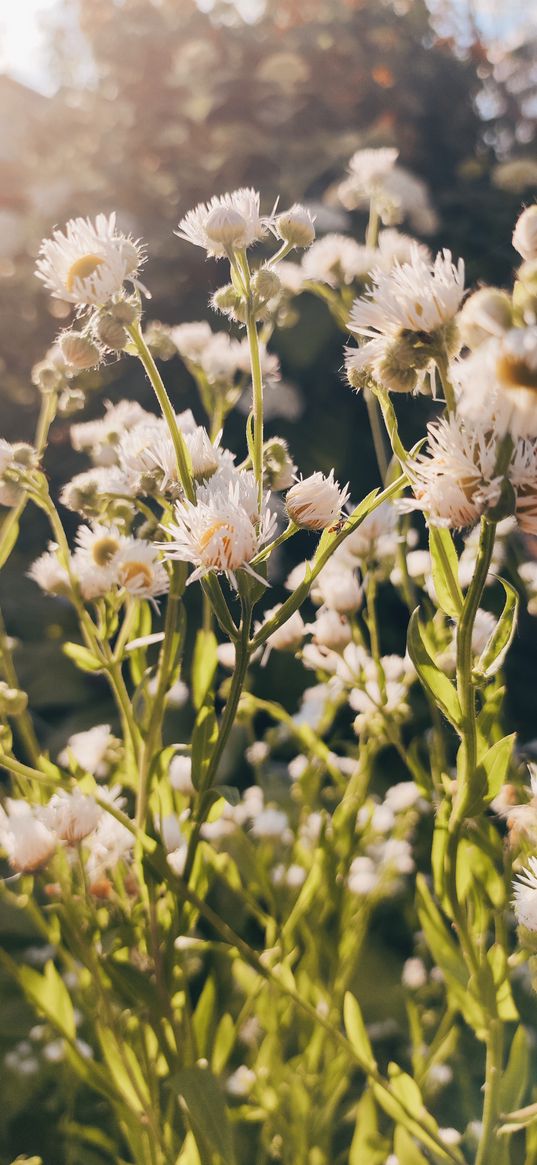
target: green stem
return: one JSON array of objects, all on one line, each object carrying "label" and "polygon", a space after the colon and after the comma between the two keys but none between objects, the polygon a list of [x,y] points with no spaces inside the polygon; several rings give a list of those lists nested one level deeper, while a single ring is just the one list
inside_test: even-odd
[{"label": "green stem", "polygon": [[495,541],[496,525],[482,517],[480,539],[474,574],[465,598],[461,617],[457,629],[457,691],[462,713],[461,736],[461,761],[458,771],[458,790],[450,824],[451,831],[461,823],[473,798],[477,757],[476,699],[472,676],[473,662],[472,639],[475,621],[490,568]]},{"label": "green stem", "polygon": [[185,583],[185,571],[176,567],[173,571],[167,602],[164,629],[164,639],[160,653],[157,674],[157,687],[153,702],[148,728],[141,754],[136,813],[136,824],[138,828],[144,828],[150,789],[150,783],[152,763],[162,735],[162,726],[165,709],[165,699],[169,684],[171,670],[173,666],[177,642],[176,638],[181,604],[181,597]]},{"label": "green stem", "polygon": [[375,199],[371,199],[370,204],[369,219],[366,234],[365,245],[373,249],[377,249],[380,224],[380,217]]},{"label": "green stem", "polygon": [[244,606],[241,635],[236,645],[236,660],[228,699],[224,711],[216,743],[202,783],[198,789],[197,804],[197,812],[189,842],[183,875],[184,881],[188,884],[194,864],[201,832],[211,800],[207,796],[215,781],[222,756],[234,723],[250,659],[249,639],[251,618],[251,608]]},{"label": "green stem", "polygon": [[254,311],[250,302],[247,308],[247,331],[250,353],[253,393],[253,446],[252,455],[253,469],[258,487],[259,508],[261,512],[263,496],[263,385],[258,334]]},{"label": "green stem", "polygon": [[375,396],[366,388],[364,392],[364,397],[367,409],[375,453],[380,475],[383,485],[386,481],[389,465],[386,453],[382,428],[380,423],[379,412],[379,403]]},{"label": "green stem", "polygon": [[446,354],[437,357],[436,364],[438,370],[446,404],[448,413],[453,416],[456,411],[456,402],[455,391],[449,375],[449,361]]},{"label": "green stem", "polygon": [[[38,766],[41,749],[35,733],[30,714],[27,708],[14,717],[19,737],[27,758],[34,767]],[[0,665],[6,682],[11,688],[19,689],[20,685],[14,664],[2,615],[0,611]]]},{"label": "green stem", "polygon": [[[495,1157],[495,1149],[498,1145],[496,1126],[499,1114],[499,1091],[502,1078],[503,1062],[504,1026],[500,1019],[494,1017],[490,1022],[487,1035],[486,1068],[482,1125],[482,1131],[476,1158],[475,1165],[494,1165]],[[503,1152],[498,1149],[498,1160],[503,1157]]]},{"label": "green stem", "polygon": [[183,435],[177,423],[176,415],[153,357],[143,338],[139,323],[128,326],[127,330],[154,390],[163,415],[166,420],[175,451],[179,478],[186,496],[191,502],[195,502],[195,491],[192,476],[190,454]]}]

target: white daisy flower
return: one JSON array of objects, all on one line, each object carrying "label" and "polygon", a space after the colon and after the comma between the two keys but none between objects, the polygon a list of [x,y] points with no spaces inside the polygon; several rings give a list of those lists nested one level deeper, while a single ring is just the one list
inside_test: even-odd
[{"label": "white daisy flower", "polygon": [[33,447],[23,442],[12,444],[0,437],[0,504],[10,507],[16,505],[22,496],[22,486],[18,483],[17,478],[26,471],[35,467],[38,460],[36,452]]},{"label": "white daisy flower", "polygon": [[352,629],[347,617],[335,609],[323,608],[316,613],[315,623],[306,625],[306,629],[312,633],[314,644],[334,652],[341,652],[352,641]]},{"label": "white daisy flower", "polygon": [[73,448],[80,452],[90,453],[94,464],[108,466],[116,463],[116,449],[123,436],[143,421],[147,423],[157,419],[153,414],[147,413],[137,401],[121,400],[115,405],[105,401],[105,415],[95,420],[75,424],[70,427],[70,437]]},{"label": "white daisy flower", "polygon": [[143,248],[139,242],[117,230],[115,213],[108,216],[99,214],[93,224],[89,219],[79,218],[70,220],[66,225],[65,232],[55,230],[51,239],[45,239],[41,245],[36,274],[55,297],[80,306],[100,306],[123,292],[124,281],[129,280],[138,287],[137,273],[144,260]]},{"label": "white daisy flower", "polygon": [[528,439],[518,441],[514,451],[509,471],[510,480],[516,491],[516,518],[519,528],[526,534],[537,535],[537,438],[532,440]]},{"label": "white daisy flower", "polygon": [[334,524],[339,520],[343,508],[349,497],[349,485],[342,488],[334,478],[333,468],[327,477],[319,471],[297,481],[286,494],[285,503],[289,518],[298,526],[313,530],[322,530]]},{"label": "white daisy flower", "polygon": [[[129,858],[132,852],[134,841],[132,832],[109,812],[103,811],[96,828],[87,838],[88,857],[87,862],[87,870],[90,881],[96,883],[109,871],[113,871],[120,862]],[[100,796],[117,809],[122,809],[125,805],[118,785],[109,789],[103,788]]]},{"label": "white daisy flower", "polygon": [[200,203],[183,218],[179,224],[179,228],[175,233],[181,238],[205,249],[208,256],[219,258],[225,257],[230,250],[247,248],[266,234],[267,220],[260,216],[260,194],[251,188],[241,188],[235,191],[211,198],[210,203]]},{"label": "white daisy flower", "polygon": [[371,339],[394,336],[404,330],[429,335],[443,328],[452,321],[460,307],[464,292],[464,264],[461,259],[455,267],[448,249],[438,254],[432,265],[414,245],[409,261],[394,265],[389,272],[378,268],[372,272],[373,284],[368,297],[356,300],[349,321],[349,330],[357,335]]},{"label": "white daisy flower", "polygon": [[170,328],[170,336],[180,356],[194,363],[198,363],[207,345],[211,340],[214,334],[208,322],[204,320],[188,322]]},{"label": "white daisy flower", "polygon": [[102,815],[103,811],[92,797],[82,794],[78,788],[72,793],[62,790],[52,796],[49,802],[40,812],[40,817],[51,831],[62,841],[70,845],[76,845],[94,831]]},{"label": "white daisy flower", "polygon": [[372,248],[361,245],[347,235],[331,233],[315,241],[303,258],[301,268],[304,279],[319,282],[324,282],[332,286],[348,285],[357,280],[366,280],[378,260],[378,252]]},{"label": "white daisy flower", "polygon": [[116,466],[96,466],[75,476],[62,488],[60,495],[60,501],[66,508],[86,516],[91,516],[99,511],[102,507],[103,500],[107,497],[118,498],[116,497],[131,498],[136,496],[137,489],[133,487],[127,476]]},{"label": "white daisy flower", "polygon": [[15,801],[8,798],[6,802],[6,810],[0,807],[0,844],[6,854],[12,868],[19,873],[33,872],[45,865],[56,849],[58,840],[55,834],[39,817],[35,807],[22,800]]},{"label": "white daisy flower", "polygon": [[237,587],[236,571],[242,568],[263,582],[250,565],[251,561],[273,534],[277,518],[268,510],[266,498],[257,527],[242,503],[237,485],[216,482],[216,475],[208,484],[197,491],[197,504],[185,502],[176,506],[174,523],[169,526],[171,541],[162,546],[168,558],[193,563],[196,568],[188,581],[193,582],[211,571],[226,573],[233,585]]},{"label": "white daisy flower", "polygon": [[522,870],[520,874],[515,880],[513,885],[514,897],[513,904],[518,923],[533,932],[537,932],[537,857],[531,855],[528,859],[528,867]]},{"label": "white daisy flower", "polygon": [[537,326],[509,329],[499,338],[489,340],[481,344],[477,350],[453,364],[453,375],[458,397],[458,409],[468,418],[479,422],[485,411],[498,435],[510,432],[513,437],[537,437]]},{"label": "white daisy flower", "polygon": [[356,151],[349,161],[347,177],[341,182],[338,188],[338,195],[343,205],[348,209],[367,208],[372,198],[378,200],[380,194],[384,191],[386,182],[396,163],[399,153],[398,149],[386,147],[362,149]]},{"label": "white daisy flower", "polygon": [[362,591],[355,571],[336,552],[317,576],[313,585],[311,595],[314,602],[321,603],[327,608],[340,614],[348,614],[358,611],[362,603]]},{"label": "white daisy flower", "polygon": [[[265,662],[271,650],[296,652],[302,643],[305,631],[305,626],[299,611],[295,611],[284,624],[271,633],[266,641],[266,647],[262,661]],[[258,623],[255,627],[255,633],[261,630],[281,609],[282,604],[278,604],[274,607],[264,612],[263,623]]]},{"label": "white daisy flower", "polygon": [[60,562],[58,556],[58,546],[54,543],[49,543],[49,549],[36,559],[28,571],[28,575],[45,593],[56,596],[66,596],[70,594],[71,586],[68,572]]},{"label": "white daisy flower", "polygon": [[460,528],[473,526],[485,512],[499,500],[502,480],[496,473],[498,446],[496,437],[487,421],[482,426],[466,424],[463,417],[441,418],[441,420],[428,426],[428,451],[407,462],[407,472],[414,494],[414,500],[406,499],[397,504],[402,511],[422,509],[432,525]]},{"label": "white daisy flower", "polygon": [[69,768],[73,760],[82,769],[100,779],[105,778],[108,774],[114,759],[119,755],[120,743],[113,735],[109,724],[96,725],[90,729],[72,734],[68,739],[65,747],[58,756],[58,764]]},{"label": "white daisy flower", "polygon": [[192,780],[192,760],[190,755],[186,755],[176,754],[170,762],[169,769],[169,779],[172,788],[185,796],[191,796],[195,794],[195,789]]},{"label": "white daisy flower", "polygon": [[118,585],[122,587],[130,594],[138,598],[153,598],[167,592],[169,588],[169,577],[156,547],[147,541],[139,538],[129,537],[123,539],[121,547],[114,564]]}]

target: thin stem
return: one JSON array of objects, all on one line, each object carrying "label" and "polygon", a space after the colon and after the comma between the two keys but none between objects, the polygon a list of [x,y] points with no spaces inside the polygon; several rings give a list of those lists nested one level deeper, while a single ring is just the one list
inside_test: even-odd
[{"label": "thin stem", "polygon": [[378,245],[378,239],[380,224],[380,218],[376,201],[373,197],[370,202],[369,219],[366,233],[365,246],[375,249]]},{"label": "thin stem", "polygon": [[[25,751],[27,759],[37,768],[41,750],[36,736],[31,717],[26,707],[14,717],[20,741]],[[19,689],[20,685],[10,649],[6,630],[1,611],[0,612],[0,665],[6,682],[11,688]]]},{"label": "thin stem", "polygon": [[236,660],[228,699],[224,711],[217,740],[202,783],[198,791],[197,804],[197,813],[189,842],[183,875],[184,881],[188,883],[194,864],[201,832],[210,803],[207,795],[214,784],[222,756],[234,723],[250,659],[249,639],[251,618],[251,608],[244,606],[240,640],[236,644]]},{"label": "thin stem", "polygon": [[449,373],[449,361],[447,355],[444,354],[436,358],[436,364],[440,378],[448,413],[452,416],[456,411],[456,402],[455,391]]},{"label": "thin stem", "polygon": [[462,713],[461,740],[462,755],[458,775],[459,787],[450,825],[450,830],[461,822],[472,799],[474,779],[477,761],[477,734],[475,688],[472,681],[473,658],[472,639],[475,621],[490,568],[495,541],[496,525],[482,517],[480,539],[474,574],[466,595],[461,617],[457,629],[457,690]]},{"label": "thin stem", "polygon": [[183,435],[178,425],[175,413],[154,359],[143,337],[139,323],[128,326],[127,330],[154,390],[163,415],[167,423],[174,448],[180,482],[187,497],[191,502],[195,501],[195,491],[192,477],[190,455]]},{"label": "thin stem", "polygon": [[152,764],[162,733],[162,726],[165,709],[165,699],[169,684],[177,643],[176,635],[178,627],[181,604],[181,596],[185,586],[184,569],[175,568],[173,572],[167,602],[164,629],[164,639],[160,653],[157,674],[157,686],[153,702],[148,728],[141,755],[136,814],[136,824],[138,828],[144,828],[150,789],[150,781]]},{"label": "thin stem", "polygon": [[261,511],[263,496],[263,438],[264,434],[263,421],[263,385],[257,325],[252,305],[249,303],[247,309],[247,334],[250,350],[250,354],[253,394],[253,446],[252,455],[253,469],[258,488],[259,507]]},{"label": "thin stem", "polygon": [[389,466],[384,443],[384,438],[379,415],[379,403],[375,396],[366,388],[364,392],[364,397],[367,409],[375,453],[382,483],[385,484]]},{"label": "thin stem", "polygon": [[499,1113],[499,1091],[502,1078],[503,1062],[504,1027],[500,1019],[496,1018],[490,1021],[487,1038],[486,1063],[486,1068],[482,1125],[482,1131],[476,1158],[475,1165],[493,1165],[494,1159],[494,1150],[498,1143],[496,1131],[496,1125]]}]

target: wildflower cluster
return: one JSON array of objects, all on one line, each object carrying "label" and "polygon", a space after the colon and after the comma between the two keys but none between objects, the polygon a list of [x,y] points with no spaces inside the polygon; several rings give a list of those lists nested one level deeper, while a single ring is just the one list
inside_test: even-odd
[{"label": "wildflower cluster", "polygon": [[[36,272],[46,290],[74,308],[74,321],[32,373],[42,405],[34,444],[0,442],[1,562],[9,558],[24,507],[35,504],[49,520],[51,541],[27,572],[52,604],[69,604],[80,632],[62,651],[114,701],[108,723],[78,724],[52,755],[17,675],[17,647],[0,628],[0,762],[7,780],[0,811],[1,892],[8,905],[28,910],[46,942],[42,971],[5,955],[4,964],[42,1017],[34,1048],[16,1045],[6,1066],[23,1074],[41,1058],[60,1061],[108,1102],[117,1137],[112,1152],[130,1165],[190,1165],[255,1159],[300,1162],[514,1163],[509,1139],[527,1127],[526,1163],[534,1159],[533,1106],[525,1107],[530,1036],[520,1018],[537,951],[537,776],[525,783],[523,754],[503,728],[503,662],[513,638],[521,595],[537,613],[537,573],[529,541],[537,532],[537,208],[522,211],[512,241],[522,259],[511,294],[496,287],[465,293],[463,262],[396,229],[406,219],[422,235],[434,228],[434,215],[423,186],[398,165],[396,149],[359,150],[337,192],[345,209],[370,212],[363,241],[339,233],[315,238],[315,218],[306,205],[263,210],[259,192],[246,188],[211,198],[183,216],[176,235],[216,260],[228,279],[210,299],[215,319],[164,325],[142,319],[144,247],[107,216],[73,220],[42,244]],[[293,326],[304,290],[321,298],[346,336],[345,376],[367,407],[382,485],[354,504],[340,467],[297,466],[284,437],[265,434],[266,418],[278,416],[282,372],[269,346],[274,329]],[[142,362],[158,411],[128,399],[105,403],[96,417],[69,421],[72,448],[85,462],[59,493],[75,534],[67,536],[43,466],[49,428],[85,405],[88,372],[123,354]],[[396,404],[402,394],[428,400],[430,420],[422,441],[407,450],[399,432]],[[195,385],[201,415],[170,397],[159,367],[179,357]],[[241,448],[229,448],[228,415],[247,412]],[[382,918],[399,936],[388,959],[377,937]],[[283,582],[284,545],[295,563]]]}]

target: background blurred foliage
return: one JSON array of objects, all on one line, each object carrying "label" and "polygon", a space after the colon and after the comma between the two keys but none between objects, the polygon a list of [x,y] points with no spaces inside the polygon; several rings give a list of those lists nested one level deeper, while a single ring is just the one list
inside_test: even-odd
[{"label": "background blurred foliage", "polygon": [[[32,271],[40,238],[69,217],[118,209],[121,226],[146,240],[150,257],[146,277],[153,296],[146,315],[173,323],[208,315],[207,298],[223,279],[217,265],[171,235],[181,215],[199,200],[246,183],[261,188],[265,208],[304,199],[316,207],[319,230],[364,228],[324,197],[357,147],[397,144],[401,162],[429,184],[439,224],[430,246],[446,245],[466,259],[470,284],[476,273],[501,284],[512,266],[511,229],[521,203],[533,197],[526,164],[522,174],[511,163],[528,152],[531,144],[531,46],[493,65],[480,42],[468,37],[464,46],[446,19],[433,22],[423,0],[277,0],[248,22],[231,3],[216,3],[208,14],[188,0],[65,0],[51,44],[51,65],[60,87],[50,99],[0,77],[2,145],[0,149],[0,338],[2,386],[2,435],[12,439],[31,435],[36,405],[29,372],[66,318],[63,305],[42,295]],[[274,338],[286,379],[299,387],[298,408],[268,427],[286,437],[303,472],[336,465],[339,480],[350,479],[355,499],[377,480],[364,406],[340,381],[341,338],[320,302],[303,295],[298,325]],[[41,596],[24,575],[28,560],[42,549],[48,535],[43,521],[28,510],[20,544],[0,584],[0,599],[9,631],[22,641],[16,656],[23,684],[28,683],[38,728],[55,754],[71,731],[110,718],[111,710],[99,681],[80,676],[62,656],[58,644],[74,632],[69,608]],[[107,1128],[94,1100],[74,1094],[60,1065],[48,1065],[27,1076],[6,1072],[7,1085],[0,1118],[0,1165],[7,1165],[19,1152],[39,1153],[47,1165],[71,1165],[77,1160],[76,1122]],[[529,672],[533,634],[527,620],[510,662],[519,679],[515,704],[519,725],[531,736],[535,702]],[[126,361],[108,367],[101,391],[90,398],[87,416],[100,412],[103,395],[115,400],[127,393],[154,407],[141,375]],[[68,445],[69,421],[58,421],[46,459],[53,489],[84,464]],[[10,994],[0,1041],[0,1057],[27,1034],[35,1020],[2,976],[0,989]],[[176,359],[165,366],[165,374],[178,409],[196,404],[189,378]],[[36,941],[23,918],[2,915],[0,929],[10,949],[23,950]],[[381,950],[388,992],[393,986],[382,940],[371,954],[373,983]],[[97,1144],[94,1153],[85,1146],[84,1165],[107,1159]],[[401,426],[421,425],[401,401]],[[286,662],[278,683],[293,689],[294,677]]]}]

